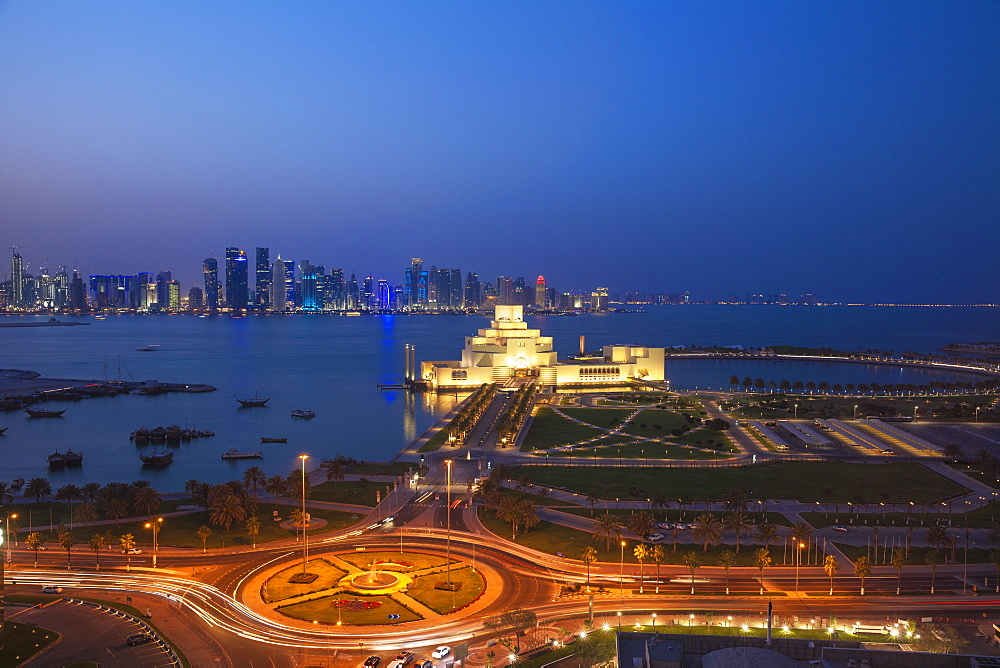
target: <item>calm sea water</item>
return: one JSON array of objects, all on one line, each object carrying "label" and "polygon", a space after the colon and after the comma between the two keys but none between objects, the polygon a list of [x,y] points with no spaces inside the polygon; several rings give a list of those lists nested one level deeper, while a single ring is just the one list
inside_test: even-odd
[{"label": "calm sea water", "polygon": [[[0,328],[0,367],[36,370],[45,377],[148,380],[209,384],[219,388],[216,393],[113,397],[53,404],[68,411],[62,419],[29,419],[22,413],[0,413],[0,427],[10,427],[0,441],[0,478],[48,476],[55,486],[73,482],[150,479],[159,490],[179,490],[188,478],[220,482],[239,477],[247,466],[260,465],[270,475],[292,471],[302,451],[319,458],[341,453],[368,461],[384,461],[397,453],[453,405],[457,395],[409,395],[401,391],[380,391],[376,383],[391,384],[401,380],[404,343],[416,345],[418,360],[457,359],[465,337],[489,322],[482,316],[245,317],[111,316],[86,327]],[[560,354],[575,353],[583,333],[589,350],[611,342],[656,345],[710,344],[756,346],[782,344],[860,349],[933,351],[947,343],[1000,339],[1000,309],[970,308],[771,307],[696,305],[683,307],[648,307],[645,313],[528,318],[532,326],[553,337]],[[934,372],[861,365],[677,360],[669,363],[668,374],[675,387],[721,387],[731,375],[810,381],[900,383],[942,378]],[[194,440],[176,447],[174,463],[162,470],[145,469],[137,457],[142,449],[127,439],[134,428],[174,424],[214,430],[216,437]],[[70,447],[86,454],[82,468],[48,472],[46,455]],[[219,456],[229,448],[264,452],[264,460],[222,461]],[[266,408],[241,409],[232,396],[272,397]],[[291,419],[289,411],[299,408],[314,410],[318,417],[308,421]],[[288,438],[288,444],[259,444],[261,436]],[[138,352],[135,348],[156,343],[158,352]]]}]

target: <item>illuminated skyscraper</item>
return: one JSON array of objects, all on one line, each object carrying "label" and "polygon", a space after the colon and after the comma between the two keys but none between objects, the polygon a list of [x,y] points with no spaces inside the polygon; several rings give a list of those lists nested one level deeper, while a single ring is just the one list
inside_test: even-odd
[{"label": "illuminated skyscraper", "polygon": [[388,310],[392,308],[391,299],[391,290],[388,281],[385,279],[379,279],[377,286],[377,308],[380,310]]},{"label": "illuminated skyscraper", "polygon": [[221,288],[218,275],[218,260],[215,258],[206,258],[203,262],[203,267],[205,291],[205,307],[211,311],[215,311],[219,308],[221,300]]},{"label": "illuminated skyscraper", "polygon": [[11,302],[12,306],[19,307],[25,306],[24,276],[22,256],[14,250],[12,258],[11,285]]},{"label": "illuminated skyscraper", "polygon": [[481,299],[480,290],[480,284],[477,273],[473,272],[469,272],[466,277],[465,292],[465,308],[478,308]]},{"label": "illuminated skyscraper", "polygon": [[270,300],[270,290],[272,270],[269,258],[269,248],[265,247],[257,247],[256,252],[254,305],[256,310],[262,311],[266,310]]},{"label": "illuminated skyscraper", "polygon": [[226,303],[231,310],[242,311],[247,310],[249,304],[248,283],[248,264],[246,254],[242,249],[235,247],[228,247],[226,251]]},{"label": "illuminated skyscraper", "polygon": [[547,308],[547,303],[546,282],[544,276],[539,275],[536,280],[534,295],[534,303],[537,308]]},{"label": "illuminated skyscraper", "polygon": [[320,296],[319,284],[316,267],[307,261],[303,261],[300,265],[301,283],[302,310],[312,312],[322,311],[323,305]]},{"label": "illuminated skyscraper", "polygon": [[273,312],[284,312],[286,308],[285,295],[285,263],[281,259],[279,254],[272,267],[271,293],[269,305],[269,310]]},{"label": "illuminated skyscraper", "polygon": [[[422,258],[412,258],[410,267],[405,270],[404,291],[404,306],[413,309],[418,308],[419,303],[419,286],[421,272],[426,278],[426,272],[422,272]],[[426,301],[426,281],[424,284],[424,297]]]}]

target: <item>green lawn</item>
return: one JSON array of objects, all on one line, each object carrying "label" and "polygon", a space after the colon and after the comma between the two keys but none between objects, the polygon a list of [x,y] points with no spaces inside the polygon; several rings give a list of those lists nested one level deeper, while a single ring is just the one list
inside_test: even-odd
[{"label": "green lawn", "polygon": [[964,488],[916,463],[856,464],[837,462],[789,462],[750,467],[716,468],[658,468],[600,467],[516,466],[510,471],[515,478],[526,474],[537,483],[564,488],[585,494],[593,493],[605,498],[624,497],[626,488],[636,485],[641,496],[648,498],[660,492],[673,499],[686,495],[693,499],[722,498],[732,489],[740,489],[749,498],[794,499],[808,502],[841,500],[845,502],[858,495],[873,498],[884,492],[890,493],[892,499],[919,502],[933,501],[964,492]]},{"label": "green lawn", "polygon": [[656,437],[669,436],[671,430],[686,424],[684,417],[679,413],[667,410],[647,408],[638,413],[628,424],[623,431],[629,434],[645,437]]},{"label": "green lawn", "polygon": [[429,452],[437,450],[443,446],[444,446],[448,438],[448,429],[446,424],[421,446],[418,451],[421,452]]},{"label": "green lawn", "polygon": [[[554,412],[551,408],[543,406],[539,408],[521,445],[521,451],[528,451],[562,445],[600,436],[602,432],[592,427],[578,424]],[[562,409],[568,411],[571,409]]]},{"label": "green lawn", "polygon": [[[939,514],[933,513],[880,513],[854,514],[848,512],[848,506],[843,505],[839,514],[822,512],[800,513],[803,518],[815,527],[820,528],[838,524],[859,529],[870,529],[872,525],[901,527],[912,526],[916,527],[914,531],[918,534],[928,527],[937,524],[939,515],[943,521],[949,517],[946,505]],[[1000,522],[1000,508],[985,506],[966,513],[953,512],[950,517],[954,530],[964,529],[967,521],[970,528],[989,528],[995,523]],[[958,504],[954,504],[954,509],[958,510]]]},{"label": "green lawn", "polygon": [[[659,509],[650,510],[657,523],[664,522],[676,523],[693,522],[697,516],[706,512],[703,507],[689,506],[684,510],[673,508],[667,510]],[[609,512],[619,517],[623,524],[633,512],[630,508],[618,508],[612,509],[594,508],[592,517],[590,508],[558,508],[559,511],[583,517],[591,517],[595,518],[605,512]],[[767,512],[766,521],[777,526],[788,526],[792,524],[785,515],[775,512]],[[762,517],[760,512],[753,512],[753,506],[745,513],[756,523],[762,523]],[[672,530],[657,529],[658,533],[663,533],[667,538],[672,540]],[[690,535],[690,530],[680,530],[680,536]],[[723,518],[726,513],[714,512],[717,517]],[[623,503],[628,503],[623,498]]]},{"label": "green lawn", "polygon": [[481,594],[485,587],[484,581],[481,575],[467,566],[452,567],[450,580],[461,584],[459,591],[453,592],[435,589],[437,584],[447,579],[444,573],[440,572],[421,576],[416,579],[407,593],[414,599],[431,609],[440,614],[446,614],[454,609],[462,607],[472,601]]},{"label": "green lawn", "polygon": [[[371,552],[356,552],[339,554],[335,556],[361,569],[368,569],[374,561],[383,561],[390,562],[379,565],[379,569],[408,573],[428,568],[442,567],[447,564],[447,559],[438,556],[420,553],[408,552],[401,554],[397,551],[373,551]],[[408,567],[397,565],[400,560],[413,565]]]},{"label": "green lawn", "polygon": [[559,499],[555,499],[550,497],[512,488],[518,483],[514,482],[508,482],[509,487],[502,488],[501,492],[505,495],[510,495],[520,499],[522,498],[530,500],[533,503],[540,506],[577,506],[579,504]]},{"label": "green lawn", "polygon": [[729,437],[723,432],[716,431],[705,428],[699,428],[694,430],[687,432],[678,437],[670,437],[670,440],[683,444],[709,448],[725,452],[738,452]]},{"label": "green lawn", "polygon": [[[43,501],[38,503],[31,501],[26,503],[0,505],[4,516],[16,513],[19,517],[11,521],[11,529],[12,533],[16,522],[19,534],[22,537],[28,533],[29,527],[65,524],[69,526],[71,517],[69,507],[65,502]],[[156,513],[163,513],[174,512],[181,506],[189,506],[194,504],[189,498],[163,501]],[[80,502],[72,503],[73,513],[74,527],[79,525],[79,520],[75,514]],[[100,512],[100,506],[98,506],[98,520],[106,519]]]},{"label": "green lawn", "polygon": [[359,462],[350,468],[350,474],[365,476],[378,475],[383,475],[402,476],[409,470],[416,470],[419,465],[413,462],[395,462],[389,463],[367,462]]},{"label": "green lawn", "polygon": [[380,491],[382,499],[386,497],[386,486],[393,487],[392,483],[370,481],[365,483],[358,481],[346,481],[329,481],[313,486],[309,490],[309,500],[360,505],[372,507],[376,506],[376,496]]},{"label": "green lawn", "polygon": [[[870,556],[868,546],[857,546],[840,543],[833,543],[852,561],[861,556]],[[968,554],[968,564],[985,564],[992,563],[990,557],[990,549],[970,547]],[[911,546],[910,552],[909,565],[918,566],[924,566],[926,557],[931,548]],[[955,559],[953,563],[964,564],[964,539],[960,536],[956,544]],[[940,565],[951,558],[951,549],[938,548],[942,560]],[[883,553],[883,549],[880,543],[879,551],[880,559]],[[890,565],[881,561],[877,565]],[[891,559],[891,549],[889,553]]]},{"label": "green lawn", "polygon": [[25,662],[31,657],[57,641],[59,637],[57,633],[37,626],[12,622],[4,623],[5,637],[4,647],[0,651],[0,666],[16,666]]},{"label": "green lawn", "polygon": [[[619,563],[622,558],[621,547],[614,540],[609,550],[604,541],[596,542],[591,533],[543,521],[530,530],[519,533],[513,542],[550,554],[562,553],[566,558],[579,560],[585,547],[593,547],[597,552],[597,560],[602,562]],[[724,549],[736,550],[734,546],[709,546],[707,552],[703,552],[703,545],[698,544],[678,542],[677,551],[673,552],[672,532],[664,532],[665,540],[660,543],[664,547],[665,559],[662,564],[682,565],[685,552],[696,551],[705,566],[713,566],[717,563],[718,555]],[[480,508],[479,515],[485,527],[503,540],[510,540],[510,525],[497,519],[491,511]],[[751,566],[753,550],[761,546],[742,544],[736,565]],[[628,541],[623,555],[626,563],[638,563],[633,552],[635,541]],[[679,538],[690,537],[691,531],[679,532]],[[655,573],[655,567],[647,562],[649,573]],[[776,551],[773,545],[771,550],[773,559]]]},{"label": "green lawn", "polygon": [[326,559],[313,559],[307,563],[307,572],[319,575],[318,579],[311,583],[305,584],[300,584],[289,582],[289,578],[297,573],[301,573],[302,567],[300,563],[292,565],[269,578],[263,588],[264,594],[263,598],[268,603],[287,599],[332,588],[348,571],[338,568]]},{"label": "green lawn", "polygon": [[[159,546],[182,547],[202,547],[202,543],[195,532],[203,525],[208,526],[213,530],[207,540],[207,548],[241,545],[251,545],[251,539],[245,530],[244,523],[234,524],[228,532],[211,525],[206,511],[198,511],[183,515],[165,518],[158,535]],[[152,546],[152,533],[144,527],[144,522],[123,522],[117,528],[113,525],[92,525],[88,527],[76,526],[72,531],[77,542],[73,552],[89,552],[88,546],[90,538],[94,533],[104,533],[109,531],[115,536],[115,544],[111,546],[111,550],[121,550],[117,543],[118,537],[127,533],[132,533],[138,546],[146,551]],[[270,541],[294,538],[294,530],[283,529],[273,520],[271,504],[262,504],[255,514],[262,524],[256,539],[258,545]],[[331,531],[350,526],[360,520],[360,515],[336,511],[310,509],[311,515],[328,521],[324,531]],[[57,541],[56,532],[42,532],[43,542],[48,550],[64,551]],[[280,517],[287,518],[293,507],[282,504],[279,508]]]},{"label": "green lawn", "polygon": [[[309,621],[314,621],[327,624],[336,624],[338,620],[351,625],[376,625],[395,624],[423,619],[420,615],[409,609],[390,596],[379,596],[333,595],[293,605],[278,608],[278,611],[286,615]],[[353,611],[347,610],[338,610],[336,606],[339,598],[345,601],[378,602],[378,606],[368,610]],[[394,615],[398,615],[398,619],[389,619]]]},{"label": "green lawn", "polygon": [[552,457],[585,457],[636,459],[648,459],[652,460],[663,459],[707,460],[725,458],[727,455],[670,444],[657,443],[647,441],[625,445],[609,447],[601,447],[552,452],[548,455]]},{"label": "green lawn", "polygon": [[564,414],[581,421],[603,428],[613,428],[612,421],[615,427],[622,421],[632,414],[636,410],[631,408],[604,408],[582,407],[574,407],[561,409]]}]

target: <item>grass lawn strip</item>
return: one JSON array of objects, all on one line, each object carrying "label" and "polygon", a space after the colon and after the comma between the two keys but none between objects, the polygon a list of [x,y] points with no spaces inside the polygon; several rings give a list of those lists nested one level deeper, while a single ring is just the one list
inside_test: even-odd
[{"label": "grass lawn strip", "polygon": [[[519,533],[513,542],[534,549],[551,554],[562,553],[566,558],[580,560],[582,551],[586,546],[594,547],[597,552],[597,560],[602,562],[619,563],[621,559],[621,551],[616,541],[612,541],[612,548],[608,550],[604,541],[596,542],[591,533],[543,521],[529,531]],[[704,566],[714,566],[717,562],[719,553],[723,550],[735,550],[735,545],[709,546],[708,551],[703,551],[703,545],[678,542],[677,552],[673,552],[672,533],[668,532],[662,544],[665,551],[665,559],[661,565],[683,565],[682,559],[686,552],[695,551],[701,559]],[[504,540],[510,540],[510,526],[494,517],[493,513],[480,508],[479,517],[486,528]],[[752,566],[753,551],[761,546],[742,542],[736,566]],[[635,541],[627,541],[624,557],[625,563],[638,564],[633,552]],[[780,558],[780,551],[771,546],[771,559]],[[655,565],[645,562],[649,573],[655,573]],[[678,538],[684,538],[684,532],[680,532]]]},{"label": "grass lawn strip", "polygon": [[[663,522],[678,523],[693,522],[697,516],[707,512],[702,508],[697,508],[692,506],[684,510],[676,509],[649,509],[657,523]],[[561,512],[594,519],[608,511],[619,517],[623,525],[634,511],[630,509],[620,509],[594,508],[592,517],[590,508],[557,508]],[[785,515],[775,512],[768,512],[766,518],[768,522],[777,526],[791,526],[792,524]],[[761,512],[755,512],[751,509],[745,513],[758,527],[762,522]],[[656,531],[665,535],[668,539],[672,541],[672,530],[664,529],[656,529]],[[711,511],[716,517],[723,519],[728,513],[717,511]],[[689,535],[691,530],[680,530],[680,536]],[[624,499],[622,503],[628,503]]]},{"label": "grass lawn strip", "polygon": [[586,425],[581,425],[558,414],[550,407],[540,407],[537,413],[533,418],[528,432],[523,440],[521,447],[521,451],[528,451],[573,443],[601,436],[605,432]]},{"label": "grass lawn strip", "polygon": [[[898,513],[860,514],[848,513],[846,506],[841,508],[839,515],[835,513],[818,512],[800,513],[801,517],[817,528],[821,528],[834,525],[841,525],[853,530],[870,530],[876,524],[881,527],[914,527],[914,536],[920,536],[927,528],[938,524],[938,513]],[[955,513],[950,516],[952,523],[950,528],[947,523],[948,516],[946,510],[940,514],[941,525],[955,531],[965,528],[967,521],[970,528],[988,529],[1000,519],[1000,514],[996,508],[982,507],[966,513]]]},{"label": "grass lawn strip", "polygon": [[[447,559],[434,555],[412,552],[406,552],[401,554],[397,551],[374,551],[370,552],[357,552],[338,554],[338,558],[363,570],[369,570],[370,565],[375,561],[387,562],[378,564],[378,570],[401,572],[409,574],[429,568],[444,567],[447,563]],[[409,567],[402,566],[395,562],[401,561],[413,565]],[[452,563],[457,563],[453,558]]]},{"label": "grass lawn strip", "polygon": [[[55,632],[38,626],[7,621],[4,625],[5,633],[5,643],[3,649],[0,649],[0,666],[18,666],[59,640],[59,635]],[[14,597],[7,596],[8,600]]]},{"label": "grass lawn strip", "polygon": [[[344,624],[361,625],[373,625],[394,624],[420,620],[421,616],[390,596],[362,596],[346,595],[321,597],[314,600],[277,608],[280,613],[307,621],[313,621],[328,624],[336,624],[339,618]],[[376,602],[381,604],[371,609],[354,611],[343,609],[338,612],[336,605],[338,600],[349,601]],[[393,615],[398,615],[399,619],[389,619]]]},{"label": "grass lawn strip", "polygon": [[666,459],[711,460],[724,458],[728,456],[712,451],[707,451],[695,448],[687,448],[672,444],[665,444],[648,441],[614,447],[578,448],[571,450],[552,452],[548,455],[552,457],[565,457],[569,456],[584,457],[635,459],[649,459],[653,460]]},{"label": "grass lawn strip", "polygon": [[929,502],[966,492],[965,488],[933,472],[917,463],[857,464],[838,462],[783,462],[761,466],[724,468],[640,468],[596,466],[569,467],[524,465],[512,467],[511,475],[516,478],[526,475],[537,483],[566,489],[584,494],[593,493],[604,498],[624,497],[627,487],[638,486],[640,496],[649,498],[662,491],[671,497],[688,496],[694,499],[716,498],[721,500],[732,489],[739,489],[750,498],[795,499],[806,502],[839,500],[843,503],[859,495],[872,499],[885,491],[891,499],[901,501]]},{"label": "grass lawn strip", "polygon": [[288,581],[293,574],[301,572],[302,568],[301,564],[296,564],[279,572],[270,578],[264,586],[265,602],[270,603],[313,593],[334,587],[340,579],[346,575],[347,571],[338,568],[325,559],[313,559],[307,563],[307,572],[320,575],[314,582],[306,584],[296,584]]},{"label": "grass lawn strip", "polygon": [[665,435],[669,436],[672,429],[679,428],[686,424],[685,418],[679,413],[670,410],[647,408],[640,411],[623,429],[624,433],[645,437],[661,437]]},{"label": "grass lawn strip", "polygon": [[360,481],[329,481],[313,486],[309,490],[308,499],[334,503],[343,503],[375,507],[377,493],[381,492],[384,499],[386,485],[392,487],[391,483],[369,481],[364,483]]},{"label": "grass lawn strip", "polygon": [[636,412],[636,408],[600,408],[582,407],[580,408],[560,408],[561,412],[568,416],[599,428],[608,429],[614,429],[624,420]]},{"label": "grass lawn strip", "polygon": [[[207,540],[207,548],[244,545],[249,546],[252,542],[244,527],[244,523],[234,523],[229,532],[211,525],[206,511],[199,511],[165,518],[158,535],[159,546],[202,548],[202,543],[196,532],[200,526],[208,526],[213,530]],[[128,533],[133,534],[138,547],[145,550],[152,547],[152,533],[144,527],[145,522],[122,523],[116,528],[113,524],[107,525],[76,526],[71,530],[77,542],[73,549],[74,553],[86,552],[92,554],[88,548],[90,538],[93,534],[111,531],[115,541],[104,551],[119,552],[118,537]],[[262,524],[256,539],[257,544],[294,537],[294,530],[282,529],[272,516],[273,505],[261,504],[255,514]],[[321,509],[310,509],[313,517],[328,520],[323,531],[332,531],[351,526],[361,517],[355,514]],[[41,532],[43,541],[48,551],[66,551],[58,544],[56,531]],[[287,518],[293,507],[283,505],[278,507],[282,517]]]},{"label": "grass lawn strip", "polygon": [[440,614],[446,614],[455,609],[465,606],[481,594],[485,588],[483,579],[481,575],[467,566],[451,569],[451,581],[461,583],[461,588],[455,592],[434,589],[437,584],[446,580],[445,571],[438,571],[420,576],[415,579],[407,594],[420,603]]}]

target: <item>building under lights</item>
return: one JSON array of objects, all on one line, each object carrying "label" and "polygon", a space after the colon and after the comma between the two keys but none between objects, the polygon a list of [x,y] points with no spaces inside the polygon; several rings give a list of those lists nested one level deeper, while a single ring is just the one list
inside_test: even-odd
[{"label": "building under lights", "polygon": [[523,317],[523,305],[497,305],[489,328],[479,329],[475,336],[466,337],[461,360],[421,362],[420,378],[430,389],[449,390],[474,387],[491,382],[503,383],[513,377],[535,377],[543,386],[582,387],[623,385],[633,378],[654,381],[664,381],[664,349],[632,345],[609,345],[603,347],[603,357],[558,361],[551,337],[541,336],[540,330],[529,328]]}]

